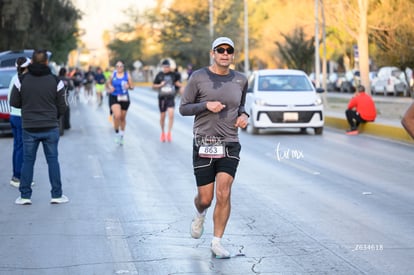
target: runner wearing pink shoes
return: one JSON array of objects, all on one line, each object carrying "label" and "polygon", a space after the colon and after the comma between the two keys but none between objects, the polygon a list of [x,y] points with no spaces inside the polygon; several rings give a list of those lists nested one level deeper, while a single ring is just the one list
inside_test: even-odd
[{"label": "runner wearing pink shoes", "polygon": [[[176,87],[181,87],[182,84],[174,71],[171,70],[171,66],[169,60],[164,60],[161,65],[162,65],[162,70],[156,76],[152,85],[153,89],[157,89],[159,92],[158,99],[160,114],[160,120],[161,132],[160,141],[163,142],[167,141],[170,142],[172,141],[172,135],[171,133],[173,125],[174,117],[175,99],[176,91]],[[168,122],[167,133],[165,133],[165,121],[167,111],[168,113]]]}]

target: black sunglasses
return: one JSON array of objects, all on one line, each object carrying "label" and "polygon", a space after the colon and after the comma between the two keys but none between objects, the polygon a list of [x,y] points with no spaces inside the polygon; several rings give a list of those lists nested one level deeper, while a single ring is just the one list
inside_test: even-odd
[{"label": "black sunglasses", "polygon": [[219,47],[215,49],[216,52],[220,54],[224,54],[224,52],[227,52],[229,54],[233,54],[234,52],[234,48],[230,47],[226,49],[222,47]]}]

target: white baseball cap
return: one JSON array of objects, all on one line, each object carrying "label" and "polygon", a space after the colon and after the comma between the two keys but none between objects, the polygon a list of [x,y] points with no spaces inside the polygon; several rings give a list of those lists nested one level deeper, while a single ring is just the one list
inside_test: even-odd
[{"label": "white baseball cap", "polygon": [[226,37],[218,37],[212,44],[212,50],[213,50],[217,47],[221,45],[226,44],[232,47],[233,48],[234,48],[234,44],[232,40],[230,38]]}]

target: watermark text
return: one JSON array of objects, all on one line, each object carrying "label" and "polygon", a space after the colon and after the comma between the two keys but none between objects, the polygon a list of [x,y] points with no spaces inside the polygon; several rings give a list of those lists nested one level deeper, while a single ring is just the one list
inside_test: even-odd
[{"label": "watermark text", "polygon": [[285,148],[287,149],[281,148],[280,141],[277,145],[276,152],[275,151],[276,155],[278,161],[293,159],[299,160],[297,159],[302,159],[306,156],[304,156],[304,152],[301,150],[297,149]]}]

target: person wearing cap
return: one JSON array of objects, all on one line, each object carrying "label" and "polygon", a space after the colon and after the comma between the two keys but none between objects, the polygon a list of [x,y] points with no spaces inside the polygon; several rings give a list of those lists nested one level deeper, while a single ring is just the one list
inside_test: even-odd
[{"label": "person wearing cap", "polygon": [[193,165],[197,188],[197,194],[194,200],[196,214],[192,220],[190,233],[192,237],[197,239],[201,237],[203,232],[206,213],[212,202],[215,194],[216,200],[213,216],[214,230],[211,245],[211,251],[216,258],[229,258],[231,254],[228,250],[224,248],[221,242],[230,215],[231,205],[231,190],[240,158],[241,147],[238,135],[238,129],[247,127],[248,116],[244,107],[248,82],[245,75],[229,68],[234,60],[234,43],[229,37],[218,37],[212,44],[210,54],[213,62],[210,66],[194,71],[185,88],[180,105],[180,113],[184,116],[195,116],[193,130]]},{"label": "person wearing cap", "polygon": [[[169,60],[164,60],[161,65],[163,69],[156,76],[153,82],[152,88],[159,90],[158,99],[158,103],[160,114],[160,122],[161,132],[160,141],[163,142],[167,141],[170,142],[172,141],[172,130],[174,118],[175,98],[177,88],[181,88],[182,86],[179,75],[175,72],[171,70],[171,65]],[[168,113],[168,121],[167,134],[165,131],[165,121],[167,111]]]},{"label": "person wearing cap", "polygon": [[70,200],[62,193],[62,186],[59,161],[58,160],[58,144],[60,136],[59,131],[59,118],[64,115],[67,107],[64,84],[59,80],[57,76],[53,75],[48,65],[48,56],[46,50],[34,50],[32,57],[32,62],[28,68],[28,72],[21,77],[21,79],[17,78],[13,86],[10,99],[11,106],[21,108],[22,112],[23,160],[19,189],[20,195],[15,201],[16,204],[23,205],[31,204],[32,189],[31,186],[38,147],[42,143],[46,160],[48,166],[49,178],[51,186],[51,198],[50,203],[55,204],[66,203]]},{"label": "person wearing cap", "polygon": [[[10,183],[13,187],[19,188],[20,184],[21,173],[21,169],[23,161],[23,147],[22,130],[21,109],[11,106],[10,115],[10,123],[12,128],[13,138],[13,145],[12,162],[13,174]],[[15,64],[17,72],[11,80],[9,88],[8,100],[10,100],[11,92],[14,84],[17,78],[19,78],[28,71],[28,67],[31,62],[30,58],[24,57],[20,57],[16,60]]]},{"label": "person wearing cap", "polygon": [[371,122],[375,120],[376,116],[376,109],[375,104],[371,96],[365,93],[365,86],[359,85],[355,94],[350,101],[348,105],[347,109],[345,113],[350,129],[345,133],[348,135],[358,135],[358,127],[360,123],[367,122]]}]

